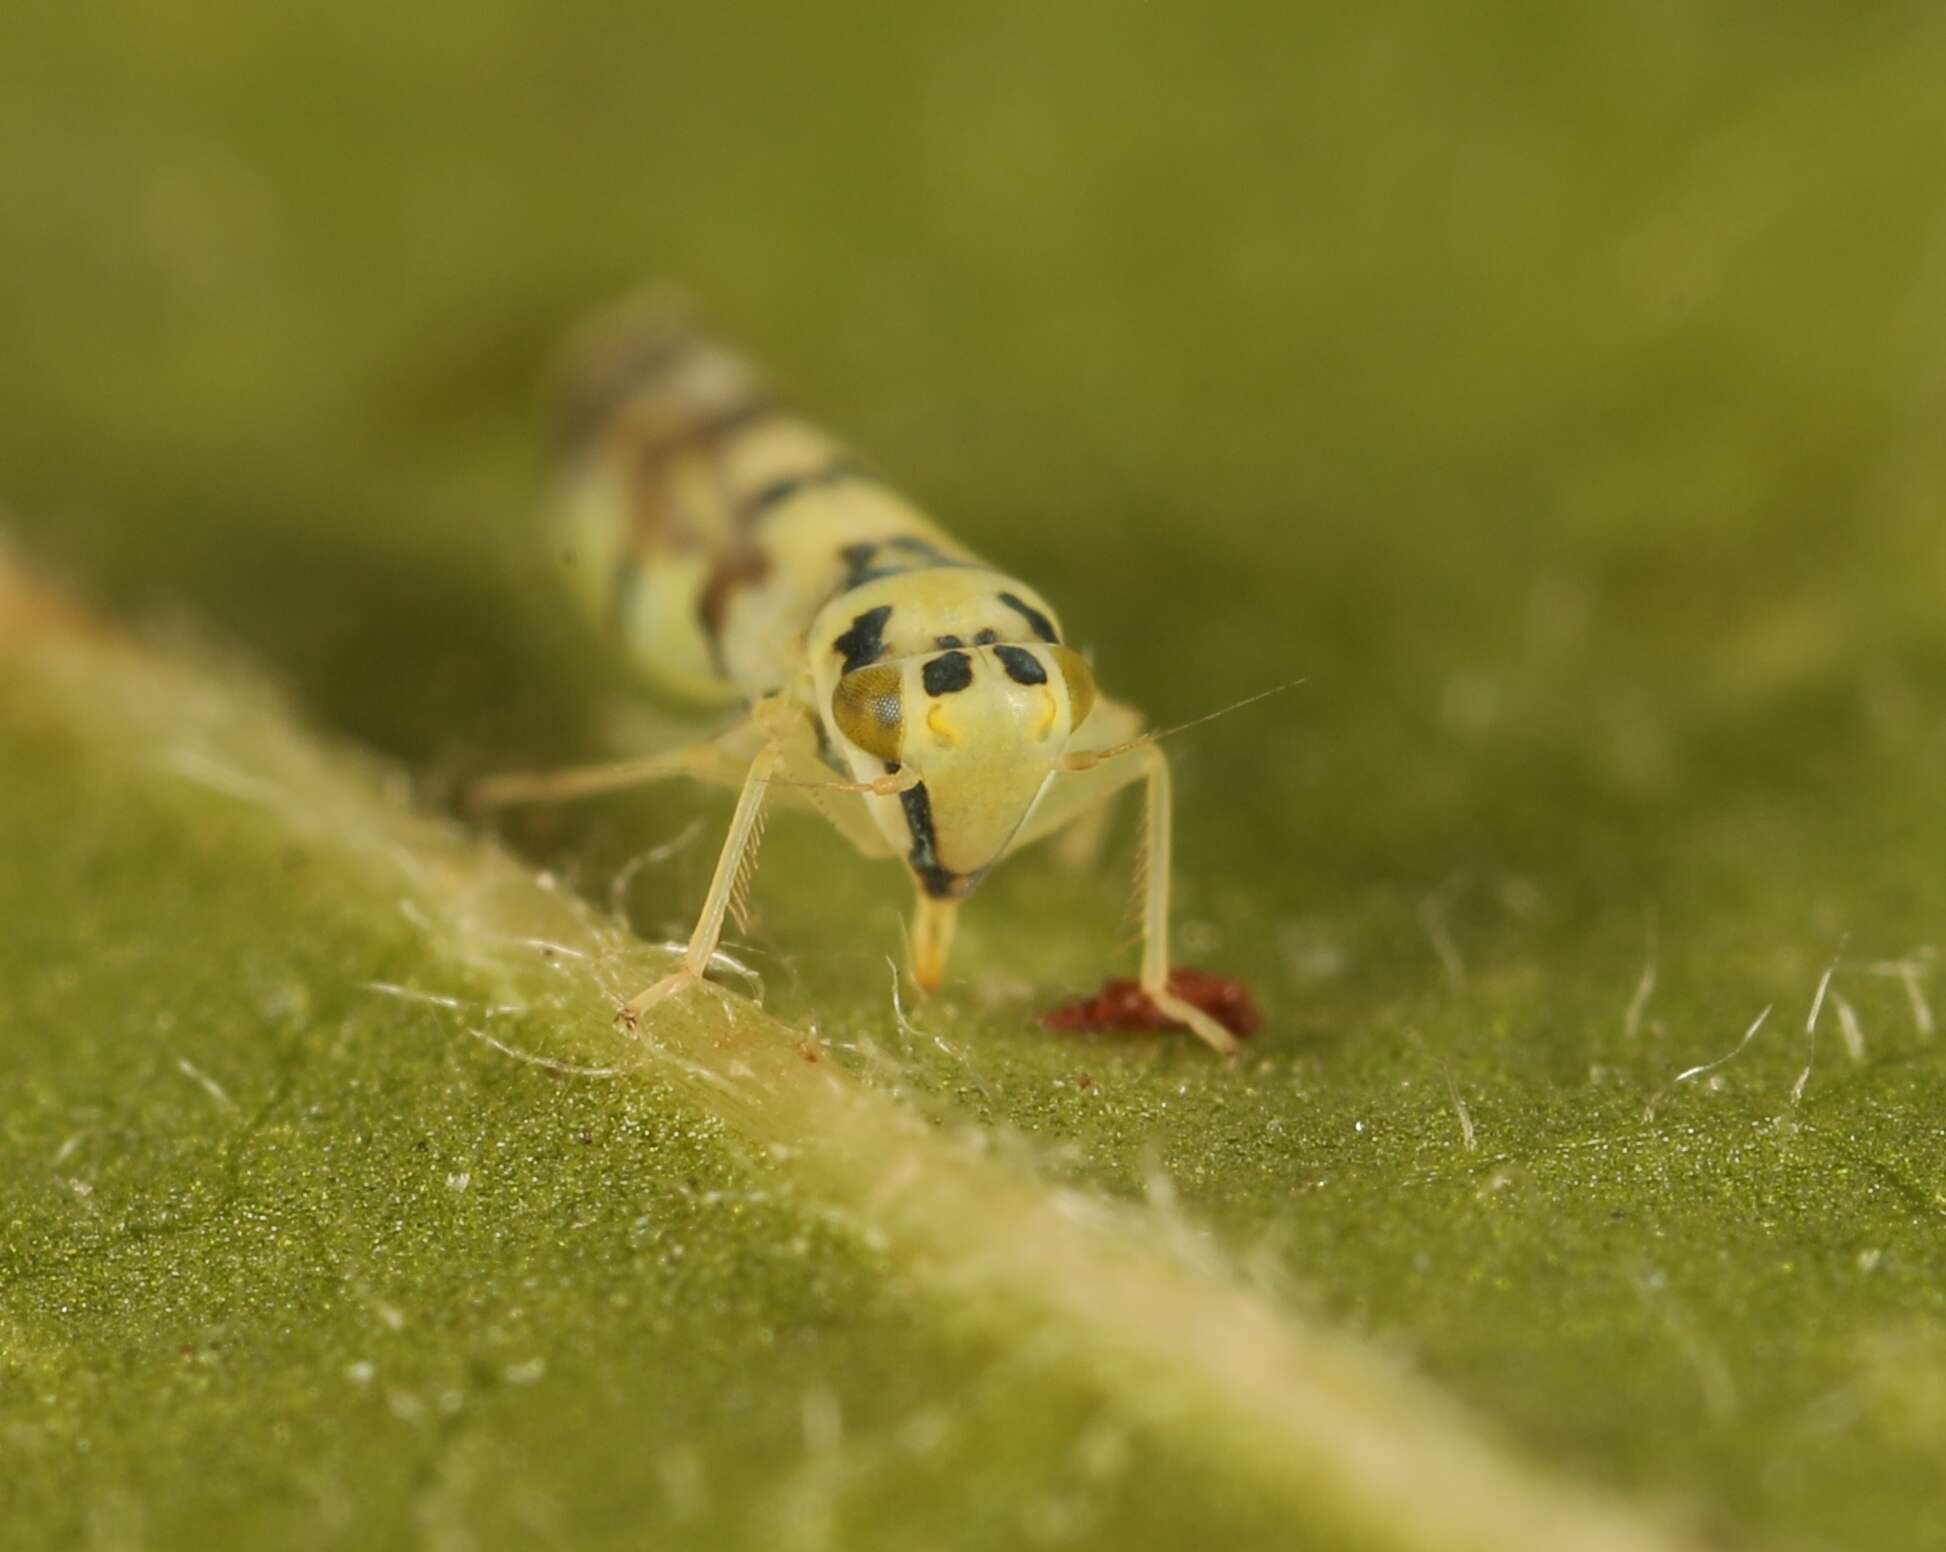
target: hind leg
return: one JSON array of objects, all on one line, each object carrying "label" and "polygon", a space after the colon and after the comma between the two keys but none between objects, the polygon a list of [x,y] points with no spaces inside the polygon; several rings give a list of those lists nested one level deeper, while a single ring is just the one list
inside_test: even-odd
[{"label": "hind leg", "polygon": [[463,806],[476,815],[507,806],[566,801],[636,788],[662,780],[682,778],[733,785],[741,778],[742,766],[717,742],[706,742],[625,760],[549,772],[508,774],[484,778],[472,784],[464,793]]}]

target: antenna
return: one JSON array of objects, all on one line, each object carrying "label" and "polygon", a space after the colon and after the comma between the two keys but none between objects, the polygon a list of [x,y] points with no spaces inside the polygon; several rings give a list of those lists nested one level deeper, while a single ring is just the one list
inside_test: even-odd
[{"label": "antenna", "polygon": [[1100,763],[1197,727],[1308,682],[1308,677],[1299,677],[1258,692],[1180,724],[1158,731],[1145,734],[1121,744],[1097,751],[1083,751],[1063,757],[1061,768],[1071,773],[1085,771]]}]

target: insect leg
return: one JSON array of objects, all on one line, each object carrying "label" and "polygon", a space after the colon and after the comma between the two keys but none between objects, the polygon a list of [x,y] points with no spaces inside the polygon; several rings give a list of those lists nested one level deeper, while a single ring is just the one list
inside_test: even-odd
[{"label": "insect leg", "polygon": [[468,788],[463,803],[468,811],[476,814],[511,805],[565,801],[627,789],[670,778],[720,779],[727,754],[715,744],[704,743],[619,761],[552,772],[508,774],[483,778]]},{"label": "insect leg", "polygon": [[1184,1025],[1219,1053],[1229,1055],[1240,1049],[1237,1041],[1216,1019],[1169,991],[1170,960],[1168,939],[1172,857],[1171,781],[1166,755],[1153,743],[1146,743],[1129,752],[1144,763],[1146,782],[1146,878],[1144,884],[1143,923],[1144,948],[1140,976],[1140,987],[1160,1011]]},{"label": "insect leg", "polygon": [[701,979],[719,942],[726,912],[737,894],[739,881],[754,864],[754,848],[761,831],[763,808],[772,775],[783,761],[775,747],[765,747],[751,763],[704,904],[678,969],[623,1004],[616,1021],[632,1029],[646,1010]]}]

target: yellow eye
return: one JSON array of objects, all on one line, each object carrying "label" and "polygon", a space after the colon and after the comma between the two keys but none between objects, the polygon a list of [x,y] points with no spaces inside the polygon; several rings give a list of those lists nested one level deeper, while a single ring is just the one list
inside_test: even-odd
[{"label": "yellow eye", "polygon": [[1054,659],[1067,689],[1070,706],[1070,731],[1078,728],[1086,719],[1096,700],[1095,684],[1090,667],[1079,654],[1064,646],[1053,646],[1046,649]]},{"label": "yellow eye", "polygon": [[898,667],[888,664],[857,670],[841,678],[833,694],[832,716],[846,739],[857,747],[891,765],[900,762],[903,738],[902,675]]}]

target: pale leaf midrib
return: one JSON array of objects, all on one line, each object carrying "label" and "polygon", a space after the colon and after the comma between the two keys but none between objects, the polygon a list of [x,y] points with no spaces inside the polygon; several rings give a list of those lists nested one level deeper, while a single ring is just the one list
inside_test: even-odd
[{"label": "pale leaf midrib", "polygon": [[[1294,1526],[1326,1517],[1361,1535],[1403,1547],[1595,1552],[1652,1552],[1688,1544],[1657,1519],[1558,1476],[1505,1447],[1447,1396],[1350,1338],[1292,1311],[1212,1260],[1179,1257],[1155,1216],[1054,1185],[968,1128],[939,1128],[892,1094],[802,1054],[799,1034],[746,1003],[704,994],[656,1019],[638,1058],[746,1138],[787,1158],[799,1189],[843,1213],[953,1315],[1005,1341],[1032,1330],[1070,1373],[1131,1410],[1162,1417],[1184,1454],[1254,1476],[1267,1502],[1288,1502]],[[379,909],[405,907],[422,925],[427,948],[468,974],[487,998],[519,998],[538,974],[564,1018],[604,1030],[614,983],[652,980],[664,962],[496,846],[412,809],[386,766],[312,738],[245,673],[117,637],[0,560],[0,662],[75,735],[160,783],[206,791],[207,800],[249,804],[322,861],[336,861]],[[574,975],[504,952],[507,942],[543,939],[584,955],[602,974]]]}]

